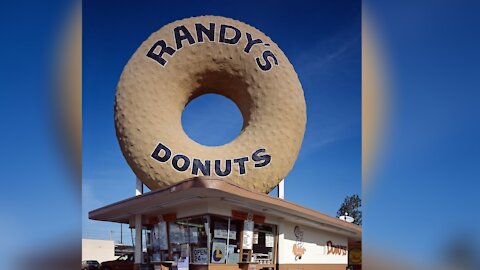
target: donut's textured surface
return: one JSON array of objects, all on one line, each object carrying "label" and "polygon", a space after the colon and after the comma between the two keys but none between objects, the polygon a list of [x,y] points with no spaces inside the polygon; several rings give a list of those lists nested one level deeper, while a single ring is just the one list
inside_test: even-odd
[{"label": "donut's textured surface", "polygon": [[[138,177],[152,190],[173,184],[193,176],[192,168],[193,158],[211,162],[210,175],[215,176],[215,160],[219,160],[223,171],[227,160],[231,160],[231,173],[222,179],[257,192],[270,192],[287,174],[291,170],[298,154],[303,139],[306,121],[306,109],[303,91],[297,75],[287,58],[274,42],[258,30],[242,22],[218,16],[200,16],[170,23],[151,35],[135,52],[125,67],[118,84],[115,99],[115,126],[120,147],[128,163]],[[205,93],[216,93],[229,98],[236,103],[242,113],[244,120],[243,128],[239,136],[229,143],[221,146],[204,146],[190,139],[183,129],[181,121],[182,112],[189,101]],[[173,55],[164,54],[163,58],[168,61],[164,66],[146,55],[158,40],[163,40],[176,51]],[[221,24],[232,26],[240,30],[242,36],[236,45],[218,42]],[[198,43],[195,23],[207,26],[215,22],[215,42],[206,39]],[[181,49],[177,49],[173,28],[184,25],[197,42],[191,45],[187,39],[183,40]],[[160,142],[171,150],[171,157],[164,163],[152,158],[152,153]],[[275,55],[278,65],[269,57],[272,66],[270,70],[264,71],[259,68],[256,57],[263,63],[262,54],[267,49]],[[272,156],[267,166],[259,167],[252,159],[252,154],[258,149],[265,149],[265,154]],[[189,158],[190,164],[186,170],[180,171],[172,167],[173,157],[179,153]],[[246,33],[264,42],[252,46],[248,54],[244,50],[247,44]],[[233,161],[241,157],[248,157],[243,174],[240,170],[240,166]],[[216,126],[205,126],[205,132],[215,132]],[[235,33],[228,28],[227,36],[231,37]],[[184,166],[181,161],[176,166]]]}]

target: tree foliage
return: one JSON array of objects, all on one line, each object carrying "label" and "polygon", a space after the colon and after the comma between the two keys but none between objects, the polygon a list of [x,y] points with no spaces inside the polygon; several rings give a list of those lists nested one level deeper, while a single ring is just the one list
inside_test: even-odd
[{"label": "tree foliage", "polygon": [[350,216],[354,218],[354,222],[353,223],[358,225],[362,225],[362,211],[360,210],[361,206],[361,201],[360,197],[356,194],[355,194],[351,196],[347,196],[337,212],[337,217],[339,217],[348,213],[348,216]]}]

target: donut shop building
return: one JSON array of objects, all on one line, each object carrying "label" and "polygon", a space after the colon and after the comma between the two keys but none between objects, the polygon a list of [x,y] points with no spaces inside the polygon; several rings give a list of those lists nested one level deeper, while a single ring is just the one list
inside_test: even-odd
[{"label": "donut shop building", "polygon": [[131,228],[142,228],[141,233],[136,235],[135,269],[247,269],[264,270],[303,269],[330,270],[361,269],[361,227],[301,206],[283,199],[252,191],[229,183],[221,179],[201,177],[190,179],[165,188],[138,195],[89,212],[89,219],[129,224]]}]

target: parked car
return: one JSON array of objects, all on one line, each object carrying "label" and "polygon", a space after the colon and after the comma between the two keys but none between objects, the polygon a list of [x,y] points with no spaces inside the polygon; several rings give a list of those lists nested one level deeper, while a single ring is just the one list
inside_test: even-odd
[{"label": "parked car", "polygon": [[102,270],[133,270],[134,266],[134,254],[124,254],[116,259],[116,260],[102,262],[100,265],[99,269]]},{"label": "parked car", "polygon": [[98,270],[100,265],[100,263],[98,261],[94,260],[86,260],[82,261],[82,270]]}]

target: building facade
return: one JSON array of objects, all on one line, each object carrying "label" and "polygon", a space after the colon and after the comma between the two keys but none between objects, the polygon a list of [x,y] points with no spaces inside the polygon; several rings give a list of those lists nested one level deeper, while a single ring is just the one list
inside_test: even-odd
[{"label": "building facade", "polygon": [[115,244],[113,240],[106,240],[86,239],[82,239],[82,261],[91,260],[95,260],[101,263],[101,262],[113,260],[119,256],[115,256]]},{"label": "building facade", "polygon": [[136,256],[142,256],[141,264],[158,269],[214,269],[261,269],[265,270],[308,269],[360,269],[360,267],[349,263],[349,245],[359,247],[361,242],[361,227],[284,200],[244,189],[220,179],[204,178],[190,179],[161,190],[154,191],[124,200],[92,211],[89,215],[91,219],[130,224],[132,228],[141,223],[142,230],[146,236],[146,253],[139,252]]}]

